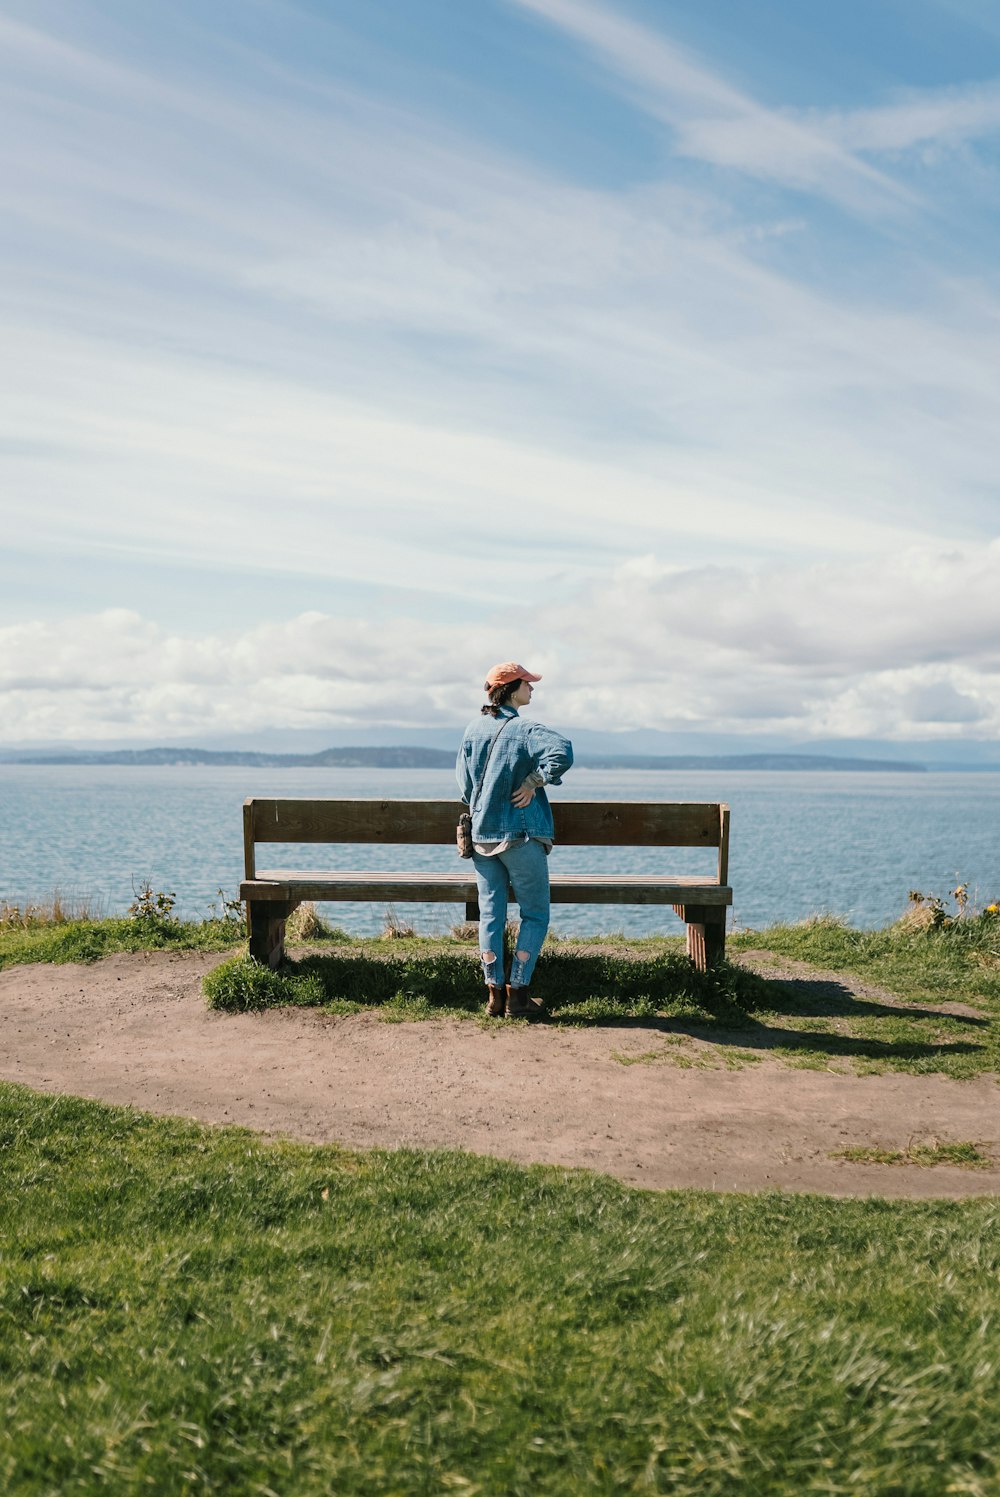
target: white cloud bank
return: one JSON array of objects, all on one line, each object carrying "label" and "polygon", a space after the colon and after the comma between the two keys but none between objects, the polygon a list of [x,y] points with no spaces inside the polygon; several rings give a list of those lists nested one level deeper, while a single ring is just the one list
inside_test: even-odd
[{"label": "white cloud bank", "polygon": [[817,737],[941,738],[1000,736],[1000,543],[938,553],[917,549],[881,560],[802,567],[670,569],[651,558],[636,558],[600,585],[587,585],[568,604],[514,613],[474,611],[462,632],[414,619],[389,618],[358,623],[312,613],[225,636],[183,637],[119,609],[80,619],[68,627],[32,623],[0,630],[0,735],[1,741],[206,738],[274,729],[335,729],[385,723],[414,727],[459,724],[479,705],[481,676],[492,660],[515,655],[545,674],[538,712],[551,722],[609,729],[646,728]]}]

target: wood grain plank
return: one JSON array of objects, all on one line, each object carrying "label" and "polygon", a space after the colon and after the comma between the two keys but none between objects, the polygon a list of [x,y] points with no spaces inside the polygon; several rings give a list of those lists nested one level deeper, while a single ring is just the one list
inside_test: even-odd
[{"label": "wood grain plank", "polygon": [[282,902],[255,901],[247,903],[247,918],[250,957],[276,970],[283,960],[286,920],[296,907],[294,902],[286,900]]},{"label": "wood grain plank", "polygon": [[688,904],[683,912],[687,927],[687,954],[698,970],[707,971],[722,961],[725,953],[725,914],[707,904]]},{"label": "wood grain plank", "polygon": [[730,818],[730,808],[728,804],[722,803],[718,807],[720,818],[720,830],[717,880],[720,885],[728,884],[729,842]]},{"label": "wood grain plank", "polygon": [[244,877],[248,880],[252,880],[255,876],[255,852],[253,799],[249,798],[244,801],[243,808],[244,872]]},{"label": "wood grain plank", "polygon": [[[254,881],[243,881],[240,890],[241,898],[259,902],[290,900],[330,901],[369,900],[473,903],[477,898],[477,883],[464,872],[435,874],[419,873],[366,872],[334,873],[323,870],[261,870]],[[692,876],[676,876],[654,879],[636,875],[555,875],[550,882],[552,903],[685,904],[696,899],[701,904],[724,907],[732,903],[732,889]]]},{"label": "wood grain plank", "polygon": [[689,846],[718,847],[720,835],[719,803],[683,803],[610,801],[594,802],[558,802],[553,807],[556,842],[564,845]]},{"label": "wood grain plank", "polygon": [[[304,800],[252,798],[247,801],[254,841],[310,844],[363,843],[401,844],[420,843],[453,843],[458,816],[464,808],[458,800]],[[561,801],[553,805],[556,842],[566,845],[682,846],[719,847],[722,833],[719,803]]]}]

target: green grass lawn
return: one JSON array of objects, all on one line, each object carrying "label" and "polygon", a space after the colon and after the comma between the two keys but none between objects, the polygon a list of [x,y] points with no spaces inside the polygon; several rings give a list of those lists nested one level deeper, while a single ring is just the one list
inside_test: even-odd
[{"label": "green grass lawn", "polygon": [[109,918],[0,920],[0,970],[19,964],[42,962],[89,962],[117,952],[133,952],[162,949],[226,951],[244,942],[242,922],[223,918],[199,922],[113,917]]},{"label": "green grass lawn", "polygon": [[[794,1064],[852,1070],[861,1074],[895,1069],[918,1073],[940,1072],[961,1079],[985,1072],[1000,1073],[1000,918],[990,912],[923,927],[904,920],[877,931],[856,930],[831,917],[741,933],[731,941],[731,951],[765,951],[776,959],[790,958],[834,974],[852,974],[897,996],[900,1002],[890,1007],[876,998],[853,995],[842,981],[808,972],[767,986],[779,1001],[757,1005],[756,1018],[772,1028],[776,1050]],[[767,974],[767,958],[758,969]]]},{"label": "green grass lawn", "polygon": [[912,1000],[935,1002],[1000,1003],[1000,916],[984,912],[936,926],[921,926],[904,920],[877,930],[857,930],[832,917],[817,918],[792,925],[775,925],[760,931],[744,931],[731,939],[731,950],[765,949],[777,955],[799,959],[820,968],[854,973]]},{"label": "green grass lawn", "polygon": [[240,1129],[212,1129],[1,1085],[0,1489],[9,1494],[143,1493],[348,1494],[657,1492],[683,1494],[994,1494],[1000,1492],[1000,1207],[996,1199],[953,1203],[641,1192],[589,1173],[526,1168],[449,1152],[355,1152],[264,1141]]}]

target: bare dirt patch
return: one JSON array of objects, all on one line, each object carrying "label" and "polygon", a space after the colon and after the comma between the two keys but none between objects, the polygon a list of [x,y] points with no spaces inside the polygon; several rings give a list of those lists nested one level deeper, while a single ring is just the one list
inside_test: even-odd
[{"label": "bare dirt patch", "polygon": [[[994,1075],[959,1082],[934,1075],[855,1076],[831,1071],[795,1071],[763,1052],[736,1070],[669,1064],[663,1034],[647,1028],[492,1025],[446,1018],[390,1024],[369,1013],[337,1018],[303,1009],[233,1016],[211,1013],[200,991],[201,977],[222,959],[218,954],[154,952],[113,956],[91,965],[29,965],[0,972],[0,1078],[45,1091],[69,1093],[213,1123],[236,1123],[297,1139],[357,1146],[455,1147],[519,1161],[588,1167],[649,1188],[772,1189],[900,1197],[956,1197],[1000,1193],[1000,1095]],[[974,1141],[991,1164],[984,1169],[859,1164],[829,1156],[848,1147],[902,1150],[925,1138]],[[868,999],[879,991],[839,974],[835,981]]]}]

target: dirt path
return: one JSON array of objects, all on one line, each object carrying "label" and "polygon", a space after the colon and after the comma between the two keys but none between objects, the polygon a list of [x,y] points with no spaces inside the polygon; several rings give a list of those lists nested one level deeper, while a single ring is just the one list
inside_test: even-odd
[{"label": "dirt path", "polygon": [[[370,1014],[338,1019],[297,1009],[231,1017],[208,1012],[199,988],[201,976],[221,959],[218,955],[154,953],[111,957],[87,967],[31,965],[0,973],[0,1078],[50,1092],[65,1092],[214,1123],[236,1123],[302,1140],[339,1142],[349,1146],[453,1146],[519,1161],[588,1167],[649,1188],[694,1186],[719,1190],[783,1189],[900,1197],[957,1197],[1000,1192],[1000,1093],[995,1076],[960,1083],[938,1076],[888,1075],[869,1077],[790,1069],[774,1058],[739,1071],[680,1069],[665,1062],[625,1065],[618,1059],[659,1050],[663,1037],[642,1029],[485,1026],[451,1019],[389,1024]],[[859,1165],[829,1158],[832,1151],[858,1145],[898,1149],[927,1138],[976,1141],[995,1162],[990,1170]]]}]

